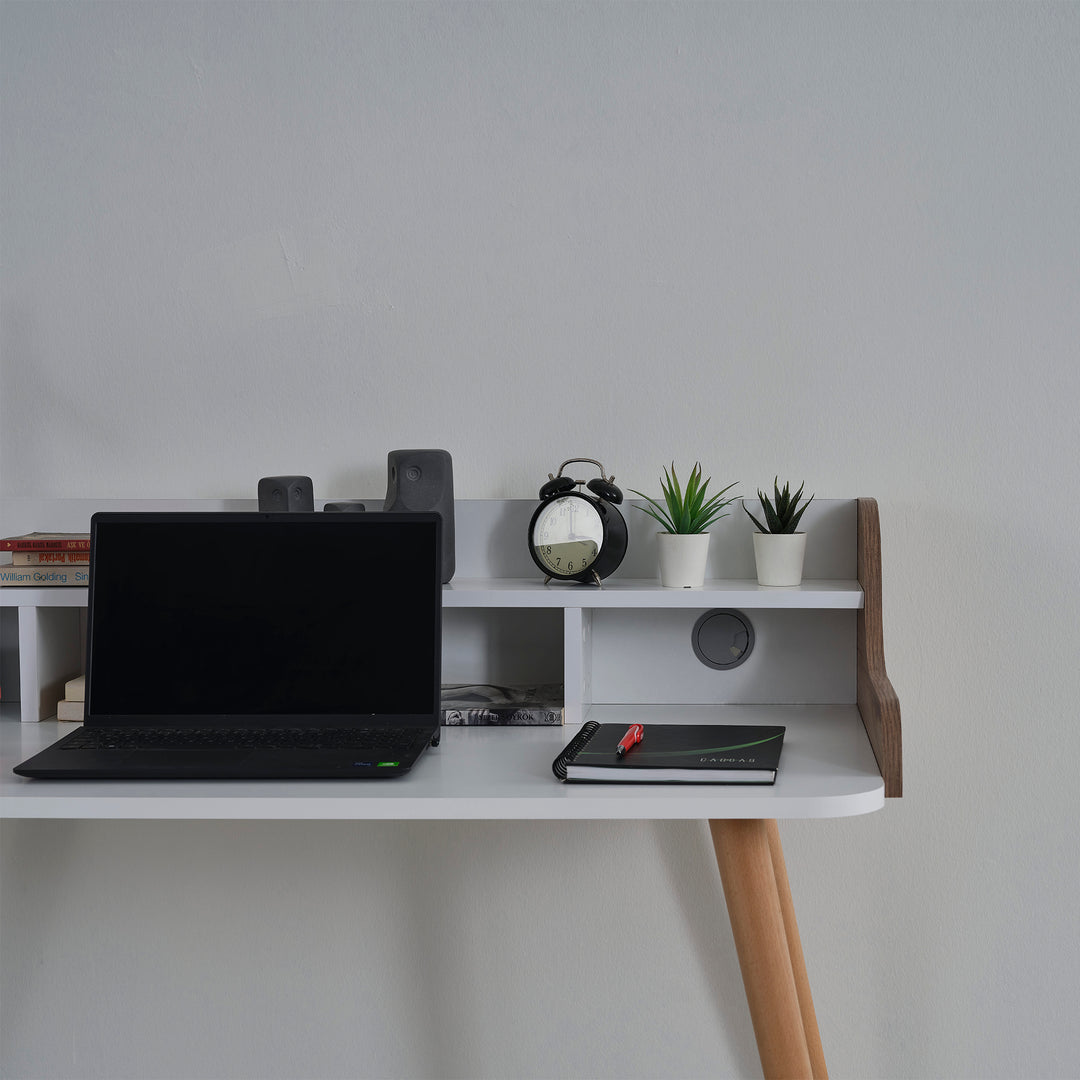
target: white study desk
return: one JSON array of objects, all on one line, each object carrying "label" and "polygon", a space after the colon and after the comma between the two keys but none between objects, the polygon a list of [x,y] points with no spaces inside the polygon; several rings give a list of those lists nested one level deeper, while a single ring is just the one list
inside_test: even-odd
[{"label": "white study desk", "polygon": [[758,706],[692,707],[594,706],[590,717],[598,720],[657,723],[664,712],[672,721],[699,722],[720,712],[726,722],[787,724],[778,780],[771,786],[565,784],[554,779],[550,763],[578,728],[445,728],[440,746],[428,749],[408,775],[383,781],[44,781],[13,776],[11,768],[73,727],[55,722],[19,723],[14,705],[0,711],[0,816],[8,818],[246,820],[405,820],[708,819],[723,885],[765,1076],[804,1075],[819,1080],[827,1074],[775,818],[841,817],[872,812],[884,805],[884,783],[856,706]]},{"label": "white study desk", "polygon": [[[652,580],[656,539],[639,523],[624,574],[599,588],[546,588],[516,557],[533,504],[510,499],[457,503],[459,574],[444,590],[444,645],[451,642],[450,666],[476,661],[509,629],[513,650],[529,658],[552,656],[565,688],[567,726],[547,728],[445,728],[441,745],[426,752],[409,775],[384,781],[156,781],[122,782],[34,781],[13,776],[11,768],[70,729],[53,721],[31,722],[50,715],[58,679],[77,663],[86,590],[9,590],[0,603],[18,608],[22,702],[0,706],[0,815],[7,818],[205,820],[596,820],[707,819],[765,1076],[827,1076],[776,820],[845,817],[873,812],[903,792],[899,703],[886,674],[882,637],[880,528],[874,499],[817,501],[807,514],[815,537],[815,564],[800,588],[763,590],[747,572],[748,530],[735,514],[716,528],[713,573],[702,590],[664,590]],[[552,775],[551,762],[584,722],[783,724],[787,730],[777,780],[772,786],[562,784]],[[736,606],[756,622],[759,655],[721,684],[692,656],[689,633],[698,611]],[[95,509],[151,509],[147,506],[66,505],[32,502],[8,533],[44,528],[72,532]],[[482,665],[448,681],[522,681],[492,674]],[[525,674],[525,682],[544,682],[541,665]]]},{"label": "white study desk", "polygon": [[[708,819],[765,1076],[804,1075],[819,1080],[827,1074],[775,818],[839,817],[872,812],[884,805],[884,784],[856,706],[804,706],[665,707],[670,718],[691,723],[720,712],[724,721],[788,725],[777,781],[771,786],[565,784],[554,779],[550,763],[577,728],[445,728],[440,746],[428,749],[408,775],[383,781],[44,781],[13,776],[12,767],[72,728],[55,722],[24,724],[14,718],[15,707],[6,706],[0,724],[0,816],[11,818],[127,819],[403,820]],[[589,716],[602,720],[660,722],[658,707],[595,705]]]}]

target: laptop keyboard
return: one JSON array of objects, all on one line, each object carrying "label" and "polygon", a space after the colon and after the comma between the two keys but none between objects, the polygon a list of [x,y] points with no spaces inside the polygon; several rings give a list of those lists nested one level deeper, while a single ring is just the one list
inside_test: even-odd
[{"label": "laptop keyboard", "polygon": [[404,752],[415,744],[417,736],[416,730],[371,728],[323,729],[119,729],[84,727],[72,733],[64,749],[344,749],[375,752],[384,755],[388,752]]}]

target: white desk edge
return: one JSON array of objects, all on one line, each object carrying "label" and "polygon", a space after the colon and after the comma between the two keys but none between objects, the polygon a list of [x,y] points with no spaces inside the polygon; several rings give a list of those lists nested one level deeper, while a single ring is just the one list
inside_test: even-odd
[{"label": "white desk edge", "polygon": [[589,717],[603,721],[781,723],[788,728],[776,785],[657,785],[563,784],[554,779],[550,764],[578,728],[444,728],[441,746],[426,751],[409,775],[384,781],[45,781],[14,776],[12,767],[72,729],[70,724],[19,724],[13,704],[0,707],[0,818],[254,820],[549,820],[763,818],[823,818],[853,816],[878,810],[884,806],[884,785],[856,706],[594,706]]}]

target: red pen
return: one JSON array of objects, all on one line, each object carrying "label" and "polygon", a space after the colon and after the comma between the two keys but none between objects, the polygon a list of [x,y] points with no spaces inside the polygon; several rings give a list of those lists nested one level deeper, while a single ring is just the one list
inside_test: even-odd
[{"label": "red pen", "polygon": [[629,728],[618,745],[616,751],[617,756],[621,758],[628,751],[638,743],[642,741],[644,734],[644,726],[640,724],[633,724]]}]

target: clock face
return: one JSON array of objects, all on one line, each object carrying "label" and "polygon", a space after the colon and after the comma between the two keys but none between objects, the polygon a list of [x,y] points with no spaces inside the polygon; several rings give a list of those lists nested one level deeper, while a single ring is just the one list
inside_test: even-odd
[{"label": "clock face", "polygon": [[552,576],[567,577],[579,574],[590,567],[597,559],[603,540],[604,529],[601,517],[595,506],[586,498],[573,494],[554,498],[539,509],[532,530],[533,551],[538,561]]}]

